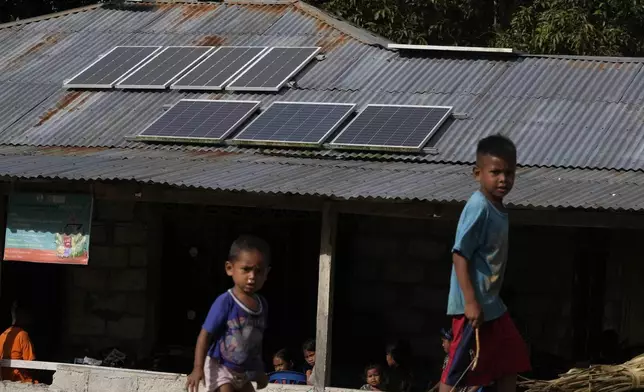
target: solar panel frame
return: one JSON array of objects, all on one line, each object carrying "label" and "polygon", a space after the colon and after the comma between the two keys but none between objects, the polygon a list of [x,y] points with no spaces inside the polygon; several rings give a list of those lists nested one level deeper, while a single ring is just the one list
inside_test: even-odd
[{"label": "solar panel frame", "polygon": [[[277,92],[292,78],[300,72],[303,68],[307,66],[316,55],[321,51],[321,47],[313,46],[290,47],[280,46],[272,47],[263,53],[263,54],[247,67],[245,71],[241,73],[224,88],[229,91],[248,91],[271,92]],[[253,70],[253,68],[272,53],[276,49],[311,49],[312,53],[308,56],[283,79],[276,85],[272,87],[235,86],[234,85],[237,81]]]},{"label": "solar panel frame", "polygon": [[[432,137],[446,121],[452,113],[454,107],[450,106],[418,105],[392,104],[368,104],[365,109],[352,119],[347,125],[329,144],[330,147],[340,149],[349,149],[353,150],[358,149],[388,150],[414,152],[420,152]],[[349,130],[356,121],[359,121],[366,111],[372,107],[396,107],[415,108],[436,109],[445,110],[445,114],[436,123],[418,145],[414,146],[390,145],[385,145],[350,143],[338,143],[337,141],[345,131]]]},{"label": "solar panel frame", "polygon": [[[72,77],[67,80],[63,83],[63,88],[69,88],[67,89],[76,88],[99,89],[110,89],[126,77],[130,75],[132,71],[138,68],[142,64],[158,53],[162,46],[143,46],[121,45],[115,47],[101,55],[99,55],[97,59]],[[120,48],[154,48],[155,50],[150,53],[136,64],[130,68],[111,83],[105,84],[69,83],[89,70],[110,54]]]},{"label": "solar panel frame", "polygon": [[[167,88],[176,80],[184,75],[184,73],[190,69],[198,63],[216,47],[210,46],[167,46],[141,64],[128,75],[120,80],[114,87],[118,89],[150,89],[163,90]],[[206,51],[188,65],[175,74],[168,80],[161,84],[149,85],[127,84],[127,79],[129,78],[141,70],[147,65],[163,54],[163,53],[172,48],[200,48],[198,49],[209,48]]]},{"label": "solar panel frame", "polygon": [[[272,103],[258,116],[243,129],[232,139],[230,141],[234,143],[242,144],[286,146],[311,147],[320,147],[328,137],[334,133],[354,112],[358,104],[352,103],[320,102],[303,102],[281,101],[277,101]],[[346,106],[348,111],[337,121],[333,125],[317,142],[300,142],[279,140],[259,139],[248,139],[240,138],[241,135],[255,123],[261,121],[261,117],[271,110],[274,106],[279,104],[294,105],[316,105],[320,106],[324,105],[333,106]]]},{"label": "solar panel frame", "polygon": [[[212,51],[196,65],[190,70],[174,82],[170,87],[170,89],[183,90],[206,91],[216,91],[223,90],[225,85],[235,78],[244,71],[270,48],[267,46],[221,46],[216,48]],[[220,50],[227,48],[235,48],[244,49],[257,48],[262,50],[219,85],[214,86],[182,84],[182,80],[190,75],[194,72],[197,72],[200,66],[207,62],[210,58],[216,55]]]},{"label": "solar panel frame", "polygon": [[[249,118],[257,111],[262,101],[225,100],[195,99],[181,99],[159,116],[140,132],[141,133],[133,138],[138,141],[165,142],[180,142],[189,143],[212,144],[218,144],[227,138],[230,134],[234,132]],[[145,132],[166,115],[176,106],[182,102],[189,102],[234,103],[253,104],[253,106],[237,121],[225,132],[219,138],[205,137],[168,136],[143,135]]]}]

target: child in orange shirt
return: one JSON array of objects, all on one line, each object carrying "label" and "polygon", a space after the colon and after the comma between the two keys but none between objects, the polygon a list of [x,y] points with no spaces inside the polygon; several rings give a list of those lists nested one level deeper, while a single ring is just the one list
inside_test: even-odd
[{"label": "child in orange shirt", "polygon": [[[27,332],[21,327],[28,323],[29,315],[27,311],[23,308],[19,307],[17,302],[12,303],[12,325],[0,335],[0,359],[23,360],[34,360],[36,359],[32,343]],[[29,372],[23,369],[16,369],[3,367],[1,370],[2,380],[30,383],[34,382]]]}]

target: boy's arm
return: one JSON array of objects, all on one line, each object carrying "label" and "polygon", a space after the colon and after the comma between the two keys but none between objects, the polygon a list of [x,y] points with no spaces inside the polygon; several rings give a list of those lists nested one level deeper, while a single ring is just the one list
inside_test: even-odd
[{"label": "boy's arm", "polygon": [[[254,367],[257,373],[256,379],[257,385],[257,389],[262,389],[266,387],[269,383],[269,379],[265,371],[261,349],[255,359]],[[260,295],[259,297],[262,304],[263,314],[262,316],[266,326],[268,323],[268,306],[267,302],[264,297]]]},{"label": "boy's arm", "polygon": [[469,271],[468,262],[461,254],[454,252],[453,255],[453,261],[455,273],[465,301],[465,317],[471,322],[473,327],[476,328],[482,324],[483,320],[483,314],[480,305],[477,300]]},{"label": "boy's arm", "polygon": [[220,334],[227,322],[229,306],[229,296],[223,295],[215,300],[208,314],[197,339],[195,350],[194,368],[192,372],[188,377],[186,386],[189,392],[197,392],[200,384],[204,379],[204,368],[206,356],[209,348],[216,334]]},{"label": "boy's arm", "polygon": [[195,351],[194,367],[192,372],[187,379],[186,389],[190,392],[198,392],[199,388],[199,384],[205,380],[204,370],[205,360],[212,336],[208,331],[202,328],[197,340]]},{"label": "boy's arm", "polygon": [[477,299],[473,281],[470,272],[470,265],[473,261],[477,250],[480,246],[481,238],[485,229],[485,225],[487,214],[486,201],[478,199],[471,199],[466,205],[462,212],[458,225],[455,242],[452,250],[454,270],[465,302],[465,315],[475,329],[483,322],[483,316],[482,311]]},{"label": "boy's arm", "polygon": [[196,345],[195,350],[194,369],[204,369],[205,361],[208,350],[212,341],[212,336],[209,332],[202,328],[198,336]]}]

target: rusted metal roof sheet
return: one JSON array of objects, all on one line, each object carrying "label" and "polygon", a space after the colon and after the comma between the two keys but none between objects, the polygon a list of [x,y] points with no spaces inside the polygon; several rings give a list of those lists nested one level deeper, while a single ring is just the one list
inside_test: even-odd
[{"label": "rusted metal roof sheet", "polygon": [[[480,58],[455,58],[423,56],[409,57],[382,47],[385,40],[351,26],[305,4],[296,1],[287,4],[227,3],[126,3],[119,7],[93,7],[48,19],[0,26],[0,103],[11,102],[11,107],[0,105],[0,145],[107,147],[171,150],[190,148],[179,145],[154,145],[128,141],[125,137],[135,135],[161,113],[164,105],[173,103],[182,98],[243,99],[261,99],[264,107],[276,100],[372,103],[453,105],[459,116],[432,140],[424,155],[392,155],[269,148],[201,147],[206,151],[230,151],[298,157],[324,157],[454,163],[471,163],[476,141],[488,134],[501,132],[513,138],[519,146],[519,162],[525,166],[569,167],[626,170],[644,170],[644,79],[641,59],[552,57]],[[294,85],[275,94],[184,93],[180,92],[64,91],[61,84],[111,47],[124,44],[152,45],[321,45],[326,58],[315,61],[296,78]]]},{"label": "rusted metal roof sheet", "polygon": [[[98,180],[127,180],[153,184],[164,184],[183,187],[274,194],[291,194],[334,198],[347,200],[360,199],[447,202],[464,202],[476,188],[469,165],[461,165],[434,163],[420,164],[397,162],[332,161],[328,160],[263,156],[259,155],[150,150],[67,148],[0,147],[0,173],[6,177],[31,179]],[[508,197],[509,204],[516,207],[539,207],[599,209],[644,211],[644,200],[641,196],[641,189],[644,184],[644,173],[607,170],[532,168],[519,168],[515,189]]]}]

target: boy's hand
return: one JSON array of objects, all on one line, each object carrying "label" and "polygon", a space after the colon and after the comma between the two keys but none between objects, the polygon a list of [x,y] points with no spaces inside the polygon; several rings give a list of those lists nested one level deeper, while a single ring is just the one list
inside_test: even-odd
[{"label": "boy's hand", "polygon": [[205,386],[205,380],[204,373],[203,369],[199,368],[195,368],[192,372],[188,377],[186,387],[189,392],[198,392],[200,383]]},{"label": "boy's hand", "polygon": [[266,388],[269,382],[268,376],[264,372],[260,372],[257,377],[257,381],[256,379],[257,385],[257,389],[260,390]]},{"label": "boy's hand", "polygon": [[478,302],[472,302],[470,303],[466,303],[465,308],[465,316],[470,322],[473,328],[478,328],[483,322],[483,313],[481,308]]}]

